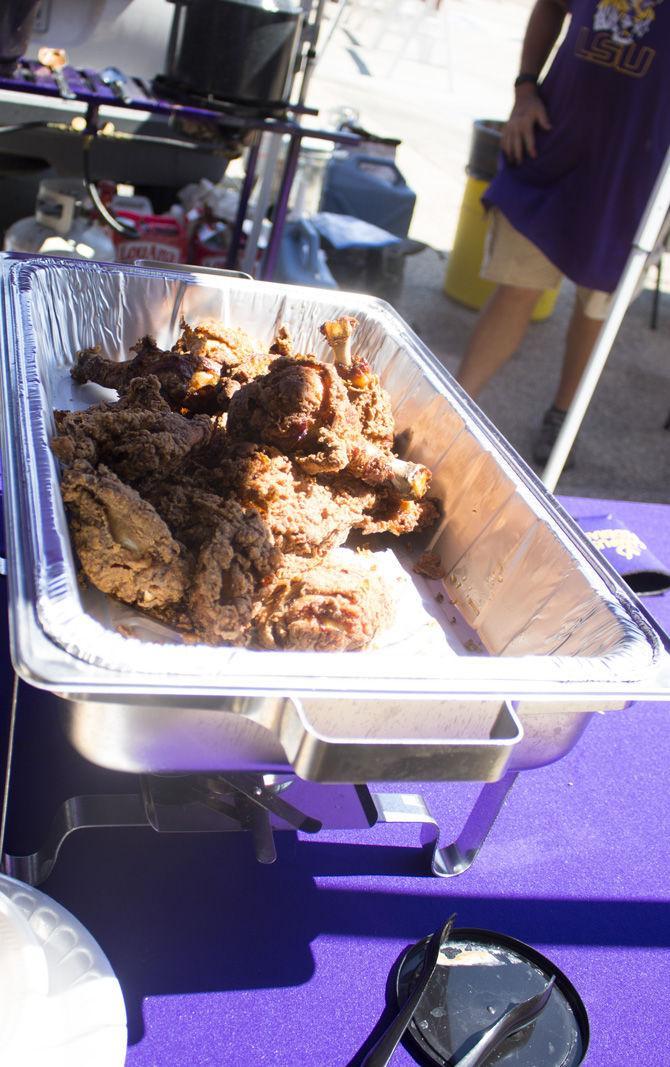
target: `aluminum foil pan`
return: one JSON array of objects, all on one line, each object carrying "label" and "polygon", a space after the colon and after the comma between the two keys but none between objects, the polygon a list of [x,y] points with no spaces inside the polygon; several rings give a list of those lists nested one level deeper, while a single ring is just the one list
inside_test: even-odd
[{"label": "aluminum foil pan", "polygon": [[[512,758],[524,766],[521,719],[526,715],[527,759],[534,765],[561,754],[583,726],[573,716],[619,706],[637,697],[668,695],[668,655],[643,610],[559,506],[396,313],[382,301],[360,295],[252,282],[189,272],[11,255],[2,256],[3,337],[2,344],[4,461],[14,659],[24,678],[74,700],[81,713],[75,731],[90,758],[127,769],[196,769],[202,766],[290,766],[306,776],[353,782],[373,777],[498,778]],[[279,324],[287,324],[299,350],[328,355],[318,325],[345,313],[360,320],[356,340],[392,396],[398,430],[405,432],[407,458],[427,464],[434,472],[433,490],[444,502],[444,518],[431,543],[448,573],[443,583],[417,579],[402,546],[375,559],[396,589],[399,622],[367,651],[352,653],[267,652],[183,644],[177,636],[99,594],[79,589],[59,487],[59,472],[50,448],[54,408],[82,408],[110,393],[95,386],[76,386],[68,373],[76,351],[96,343],[111,357],[123,360],[138,337],[149,332],[166,348],[175,340],[180,320],[215,316],[268,342]],[[166,744],[173,719],[184,727],[186,711],[212,713],[216,752]],[[104,751],[94,725],[105,719],[108,744],[115,723],[125,723],[112,755]],[[564,717],[557,742],[548,743],[550,724],[537,730],[537,716]],[[156,721],[138,746],[138,737],[158,707],[166,709],[162,728]],[[439,763],[453,741],[458,759]],[[464,754],[471,741],[477,754],[474,766]],[[242,743],[240,718],[250,727]]]}]

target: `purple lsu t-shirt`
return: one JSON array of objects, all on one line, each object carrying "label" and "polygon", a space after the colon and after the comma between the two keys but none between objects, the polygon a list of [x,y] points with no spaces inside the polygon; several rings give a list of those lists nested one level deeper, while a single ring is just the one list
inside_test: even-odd
[{"label": "purple lsu t-shirt", "polygon": [[636,231],[670,143],[670,0],[572,0],[569,6],[571,17],[566,36],[540,88],[552,125],[551,131],[536,130],[537,158],[514,165],[501,158],[500,170],[482,199],[486,206],[495,206],[569,278],[579,285],[610,292],[615,288],[624,267]]}]

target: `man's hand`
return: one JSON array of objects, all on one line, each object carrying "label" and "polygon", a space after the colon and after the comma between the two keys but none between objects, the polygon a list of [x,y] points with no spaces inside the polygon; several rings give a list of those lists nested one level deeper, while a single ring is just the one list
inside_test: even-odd
[{"label": "man's hand", "polygon": [[501,139],[501,148],[511,163],[521,163],[526,152],[531,158],[536,158],[537,154],[535,144],[535,125],[547,130],[551,129],[551,124],[545,107],[534,85],[528,84],[520,86],[517,90],[515,103],[509,118],[503,129]]}]

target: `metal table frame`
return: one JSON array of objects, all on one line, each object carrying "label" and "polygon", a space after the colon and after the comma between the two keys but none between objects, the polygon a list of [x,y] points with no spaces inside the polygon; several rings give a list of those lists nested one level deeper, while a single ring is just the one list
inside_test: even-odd
[{"label": "metal table frame", "polygon": [[[260,269],[260,278],[271,281],[275,270],[287,214],[290,194],[299,158],[302,139],[306,137],[354,146],[360,139],[356,134],[301,126],[300,119],[304,114],[315,115],[319,112],[300,104],[289,104],[283,111],[262,116],[238,105],[214,102],[209,106],[182,103],[158,96],[140,79],[127,78],[129,91],[123,99],[92,70],[62,67],[58,82],[53,73],[34,61],[22,61],[13,77],[0,77],[0,90],[71,100],[84,104],[85,128],[80,131],[83,138],[130,136],[105,131],[99,109],[109,107],[145,112],[164,117],[172,123],[184,120],[203,123],[210,131],[213,127],[224,136],[250,137],[240,198],[227,259],[227,266],[233,270],[237,265],[246,215],[258,168],[260,137],[263,133],[289,138],[275,205],[269,242]],[[216,151],[222,142],[183,142],[184,150]],[[47,124],[70,134],[74,131],[70,124]],[[3,132],[19,132],[17,125]],[[62,95],[65,86],[68,96]]]}]

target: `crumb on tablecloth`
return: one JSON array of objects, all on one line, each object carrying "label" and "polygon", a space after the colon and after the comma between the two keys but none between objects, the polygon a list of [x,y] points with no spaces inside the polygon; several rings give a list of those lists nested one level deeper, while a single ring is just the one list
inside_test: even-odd
[{"label": "crumb on tablecloth", "polygon": [[425,551],[419,558],[414,565],[413,569],[415,573],[419,574],[429,579],[437,580],[445,577],[445,572],[440,558],[435,552],[429,551]]}]

